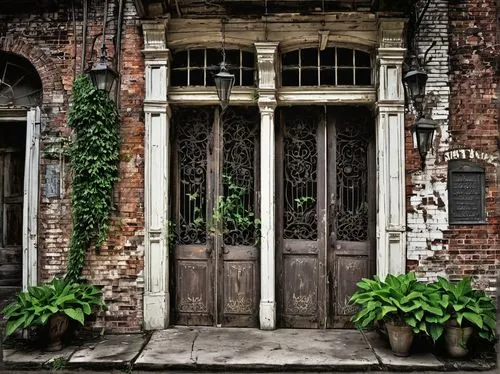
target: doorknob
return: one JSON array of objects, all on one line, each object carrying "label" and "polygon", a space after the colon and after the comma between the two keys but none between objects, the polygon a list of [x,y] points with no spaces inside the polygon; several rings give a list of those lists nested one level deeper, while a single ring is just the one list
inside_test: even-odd
[{"label": "doorknob", "polygon": [[223,245],[220,246],[219,256],[222,257],[224,255],[230,254],[229,253],[230,251]]}]

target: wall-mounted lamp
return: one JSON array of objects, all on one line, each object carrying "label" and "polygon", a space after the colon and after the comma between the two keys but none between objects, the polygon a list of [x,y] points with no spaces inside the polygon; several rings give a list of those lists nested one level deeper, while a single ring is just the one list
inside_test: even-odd
[{"label": "wall-mounted lamp", "polygon": [[412,129],[416,136],[417,145],[421,160],[422,171],[425,167],[425,162],[426,156],[428,152],[432,147],[434,133],[438,126],[438,123],[434,120],[421,117],[413,124]]},{"label": "wall-mounted lamp", "polygon": [[214,77],[217,92],[219,99],[220,104],[223,111],[226,109],[229,104],[230,97],[231,91],[235,81],[235,76],[227,71],[225,57],[225,20],[222,20],[222,61],[220,64],[220,71]]},{"label": "wall-mounted lamp", "polygon": [[101,49],[101,54],[99,60],[88,72],[89,76],[94,86],[99,90],[105,91],[109,95],[116,79],[117,79],[119,75],[118,72],[111,67],[106,63],[106,51],[107,49],[105,43],[107,16],[107,12],[108,4],[106,0],[104,4],[104,15],[102,37],[103,43]]},{"label": "wall-mounted lamp", "polygon": [[423,101],[425,96],[426,88],[426,84],[428,77],[427,73],[422,69],[415,66],[412,66],[410,70],[406,73],[403,79],[410,101],[411,100],[414,107],[417,112],[419,117],[423,116],[422,115],[423,105]]}]

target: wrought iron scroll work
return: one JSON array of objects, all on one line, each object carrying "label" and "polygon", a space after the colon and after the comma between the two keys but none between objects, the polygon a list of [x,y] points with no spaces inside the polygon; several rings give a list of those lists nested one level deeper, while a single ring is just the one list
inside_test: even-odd
[{"label": "wrought iron scroll work", "polygon": [[190,108],[180,110],[176,112],[177,149],[179,161],[179,221],[177,225],[177,236],[178,244],[201,244],[206,243],[206,217],[207,169],[207,150],[210,131],[213,121],[213,110],[209,109]]},{"label": "wrought iron scroll work", "polygon": [[255,220],[254,197],[255,185],[256,147],[258,139],[258,130],[257,125],[259,121],[258,113],[256,108],[233,109],[229,108],[223,113],[223,186],[224,196],[240,196],[237,211],[231,213],[230,219],[224,219],[224,244],[229,245],[254,245],[259,234],[254,224]]},{"label": "wrought iron scroll work", "polygon": [[331,213],[336,215],[337,240],[356,241],[366,241],[368,236],[368,191],[367,187],[368,175],[367,149],[369,140],[369,134],[366,122],[360,116],[350,117],[345,116],[337,127],[336,146],[336,155],[337,163],[336,167],[337,189],[337,211]]},{"label": "wrought iron scroll work", "polygon": [[296,239],[317,240],[317,210],[316,206],[317,194],[317,178],[318,154],[316,137],[318,122],[317,115],[302,111],[290,111],[286,112],[284,147],[284,239]]}]

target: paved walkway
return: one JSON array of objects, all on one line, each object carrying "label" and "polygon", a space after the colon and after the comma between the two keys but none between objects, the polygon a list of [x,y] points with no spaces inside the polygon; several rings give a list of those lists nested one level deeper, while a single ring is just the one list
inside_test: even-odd
[{"label": "paved walkway", "polygon": [[303,330],[281,329],[273,331],[262,331],[257,329],[186,327],[175,327],[170,329],[155,332],[151,335],[140,334],[118,335],[107,335],[93,342],[77,347],[67,347],[61,351],[52,353],[36,351],[29,352],[12,349],[5,349],[3,355],[4,369],[32,369],[37,370],[54,368],[102,370],[123,369],[138,371],[168,371],[172,370],[195,371],[257,371],[261,372],[278,371],[300,371],[304,372],[325,371],[335,372],[340,371],[421,371],[494,370],[494,363],[477,360],[452,361],[439,359],[430,353],[415,353],[405,358],[398,358],[392,354],[387,343],[373,332],[363,334],[354,330]]}]

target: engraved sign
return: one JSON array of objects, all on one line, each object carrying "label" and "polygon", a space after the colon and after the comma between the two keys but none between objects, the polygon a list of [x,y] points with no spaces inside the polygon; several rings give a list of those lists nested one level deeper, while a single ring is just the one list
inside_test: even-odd
[{"label": "engraved sign", "polygon": [[449,197],[450,201],[449,218],[450,224],[462,224],[485,223],[485,205],[484,201],[485,191],[485,176],[484,169],[477,165],[471,163],[457,162],[450,162],[449,173]]},{"label": "engraved sign", "polygon": [[46,167],[45,180],[46,178],[45,191],[45,196],[48,198],[60,198],[60,172],[59,165],[47,165]]}]

